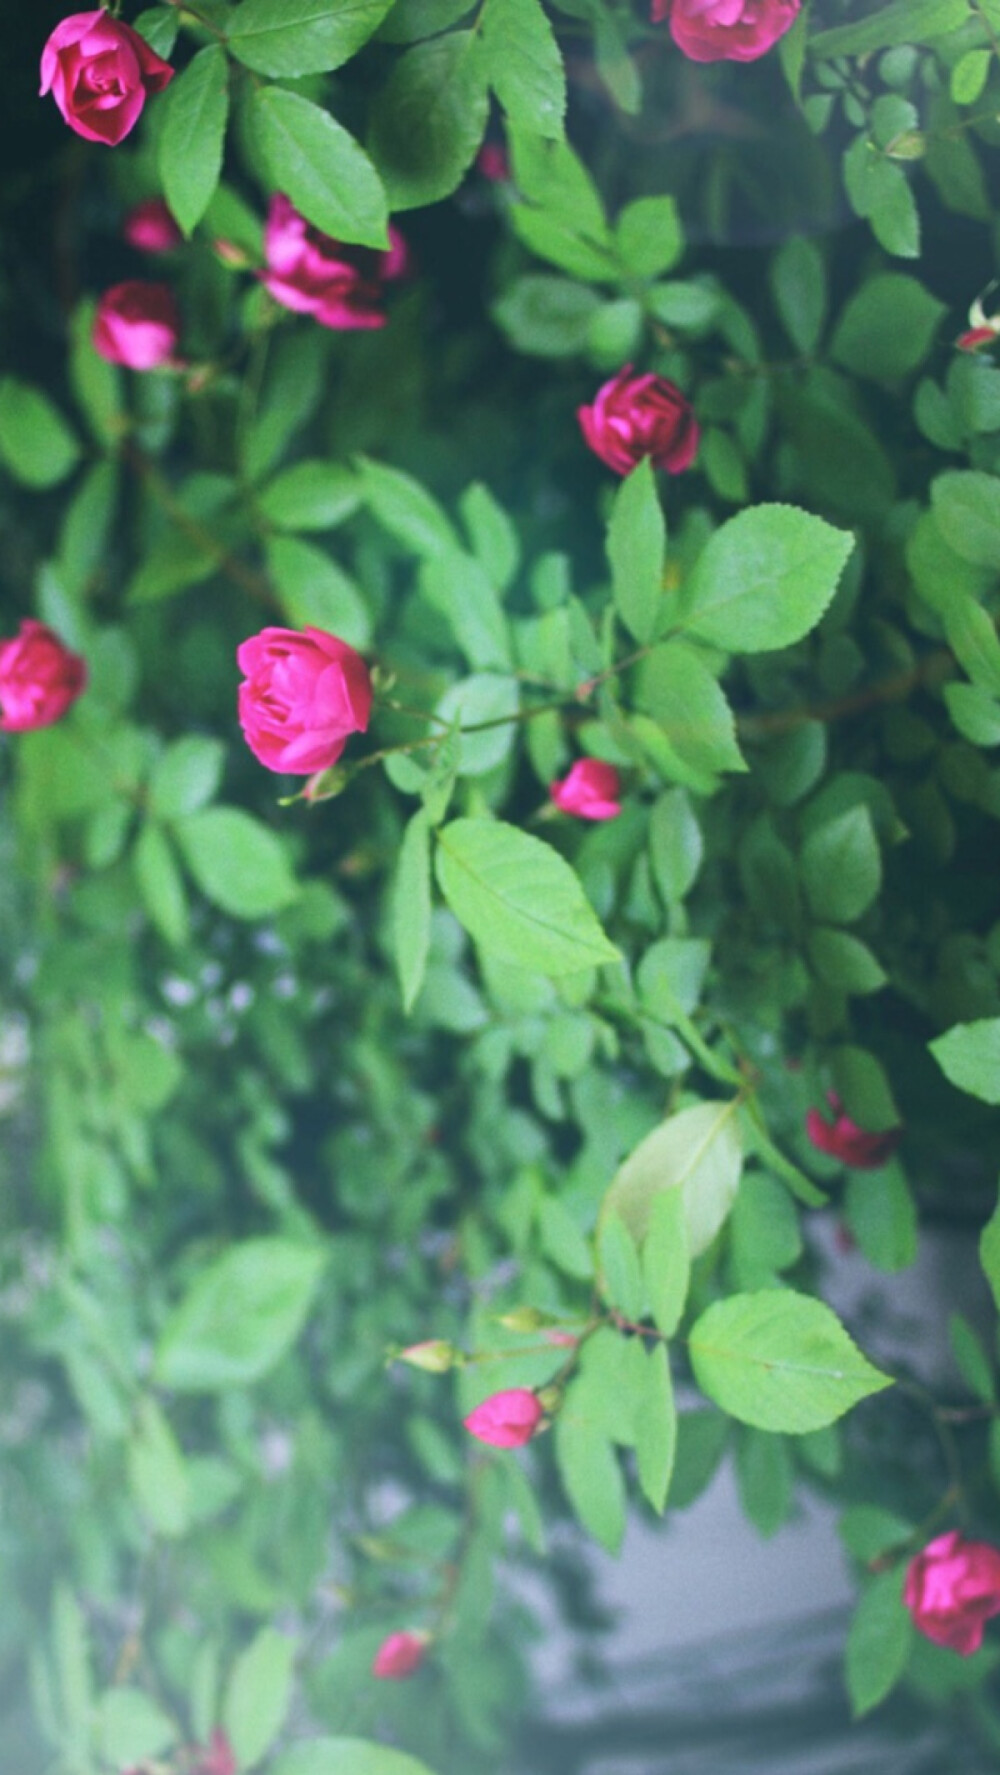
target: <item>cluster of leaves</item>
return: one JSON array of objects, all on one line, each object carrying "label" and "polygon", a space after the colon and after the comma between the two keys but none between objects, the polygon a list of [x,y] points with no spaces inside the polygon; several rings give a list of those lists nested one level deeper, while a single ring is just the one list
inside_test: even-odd
[{"label": "cluster of leaves", "polygon": [[[64,722],[5,741],[0,893],[7,943],[0,1008],[2,1557],[11,1605],[0,1619],[0,1748],[10,1767],[85,1775],[186,1768],[220,1728],[242,1770],[278,1775],[404,1775],[494,1772],[526,1690],[524,1605],[500,1575],[518,1559],[555,1572],[544,1525],[570,1512],[608,1549],[621,1544],[629,1489],[654,1513],[684,1508],[731,1452],[749,1519],[767,1535],[788,1517],[797,1480],[837,1495],[863,1591],[845,1662],[854,1707],[864,1712],[902,1681],[996,1737],[991,1647],[967,1661],[915,1639],[901,1598],[905,1559],[955,1516],[1000,1541],[1000,1439],[994,1354],[967,1318],[954,1322],[955,1396],[892,1391],[831,1310],[813,1217],[834,1213],[875,1270],[897,1272],[915,1259],[922,1214],[983,1224],[982,1268],[1000,1300],[996,1191],[1000,1062],[1000,917],[994,864],[1000,734],[1000,369],[952,343],[995,267],[990,221],[1000,30],[997,0],[815,5],[759,67],[681,65],[663,30],[610,3],[460,0],[206,0],[139,11],[131,22],[179,72],[114,155],[55,140],[47,172],[87,198],[60,236],[72,312],[54,317],[29,245],[13,247],[0,300],[13,344],[0,385],[5,635],[29,609],[88,660],[89,688]],[[234,648],[264,622],[328,629],[379,664],[372,728],[305,797],[283,802],[238,739]],[[338,336],[278,308],[256,279],[266,201],[276,189],[339,241],[384,248],[389,214],[403,216],[419,271],[380,333]],[[127,205],[162,194],[187,239],[166,266],[184,313],[183,366],[130,377],[93,351],[94,268],[135,268],[113,234]],[[627,360],[671,379],[691,397],[703,432],[697,466],[661,487],[647,459],[616,487],[586,457],[574,409]],[[541,1390],[553,1424],[524,1454],[483,1453],[460,1429],[461,1413],[507,1387]],[[896,1156],[850,1176],[805,1140],[805,1113],[831,1089],[862,1131],[903,1130]],[[620,771],[623,812],[590,828],[553,815],[549,785],[581,751]],[[825,216],[845,198],[864,225],[832,240],[796,231],[769,177],[794,163]],[[407,1683],[372,1678],[374,1651],[400,1625],[428,1631],[432,1652]],[[387,1352],[441,1339],[454,1375],[386,1363]],[[488,124],[510,154],[507,181],[469,173]],[[888,1476],[880,1430],[895,1411],[915,1453]],[[670,167],[656,148],[668,102],[681,123]],[[789,238],[738,254],[776,212]]]}]

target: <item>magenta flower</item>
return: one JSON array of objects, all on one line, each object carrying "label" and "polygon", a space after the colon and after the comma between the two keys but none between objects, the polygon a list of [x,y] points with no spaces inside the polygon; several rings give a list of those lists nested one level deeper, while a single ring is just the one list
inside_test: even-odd
[{"label": "magenta flower", "polygon": [[131,280],[112,286],[98,300],[92,337],[95,350],[108,361],[140,372],[165,367],[173,361],[180,335],[180,317],[174,293],[167,284]]},{"label": "magenta flower", "polygon": [[761,58],[791,28],[800,12],[802,0],[653,0],[651,14],[654,24],[668,19],[672,39],[685,56],[699,62],[726,60],[747,62]]},{"label": "magenta flower", "polygon": [[151,198],[136,205],[129,211],[124,220],[122,230],[125,240],[136,249],[149,253],[158,254],[169,252],[181,244],[183,236],[166,203],[160,198]]},{"label": "magenta flower", "polygon": [[402,278],[410,268],[410,257],[404,238],[390,226],[390,248],[385,252],[344,245],[307,222],[283,193],[272,197],[265,233],[265,269],[259,276],[274,300],[293,312],[310,314],[318,323],[334,330],[374,329],[384,326],[387,318],[381,307],[384,284]]},{"label": "magenta flower", "polygon": [[955,1530],[933,1539],[908,1565],[903,1598],[919,1631],[934,1642],[968,1656],[980,1648],[986,1621],[1000,1612],[1000,1550],[986,1543],[966,1539]]},{"label": "magenta flower", "polygon": [[345,642],[320,629],[306,627],[301,631],[270,627],[240,644],[236,660],[246,677],[239,687],[239,718],[247,744],[261,763],[273,771],[308,775],[330,768],[340,757],[349,734],[367,729],[372,697],[370,676],[363,658]]},{"label": "magenta flower", "polygon": [[552,801],[561,811],[587,820],[602,821],[616,817],[621,811],[621,779],[614,766],[592,758],[583,758],[574,764],[565,778],[553,782],[550,791]]},{"label": "magenta flower", "polygon": [[379,1647],[372,1664],[372,1674],[379,1679],[401,1680],[409,1677],[424,1661],[429,1643],[429,1635],[419,1631],[402,1630],[391,1633]]},{"label": "magenta flower", "polygon": [[534,1436],[544,1415],[543,1409],[536,1395],[531,1390],[516,1388],[498,1392],[488,1397],[464,1418],[464,1427],[477,1439],[492,1446],[510,1448],[522,1446]]},{"label": "magenta flower", "polygon": [[29,617],[22,621],[17,636],[0,642],[0,732],[22,732],[47,727],[58,721],[85,689],[88,669],[83,658],[70,650],[49,627]]},{"label": "magenta flower", "polygon": [[839,1160],[843,1165],[856,1169],[875,1169],[885,1164],[896,1150],[902,1135],[900,1127],[874,1133],[863,1130],[844,1113],[842,1103],[835,1092],[827,1092],[827,1100],[835,1115],[832,1121],[826,1120],[817,1109],[812,1109],[807,1113],[805,1125],[807,1137],[817,1149]]},{"label": "magenta flower", "polygon": [[586,443],[607,465],[620,475],[627,475],[644,457],[650,457],[654,466],[676,475],[690,466],[697,452],[700,433],[691,405],[675,383],[654,374],[634,376],[628,364],[598,390],[592,405],[578,408],[578,418]]},{"label": "magenta flower", "polygon": [[41,96],[50,92],[66,122],[80,137],[116,146],[134,128],[149,95],[161,91],[173,77],[175,71],[155,53],[135,30],[102,9],[66,16],[48,37],[41,58]]}]

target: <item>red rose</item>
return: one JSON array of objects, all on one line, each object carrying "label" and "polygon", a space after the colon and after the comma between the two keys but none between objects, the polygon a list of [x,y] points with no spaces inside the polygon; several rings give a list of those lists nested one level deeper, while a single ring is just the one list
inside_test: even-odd
[{"label": "red rose", "polygon": [[162,90],[173,77],[174,70],[151,50],[143,38],[129,26],[102,10],[71,15],[61,21],[46,41],[41,60],[41,95],[50,92],[69,127],[85,139],[115,145],[130,133],[139,118],[148,95]]},{"label": "red rose", "polygon": [[148,253],[159,254],[171,251],[181,244],[183,237],[166,203],[161,198],[152,198],[135,205],[125,217],[122,230],[125,240],[135,248]]},{"label": "red rose", "polygon": [[46,727],[58,721],[84,690],[87,677],[86,663],[81,657],[68,649],[51,629],[34,619],[24,619],[16,637],[0,643],[0,731],[19,732]]},{"label": "red rose", "polygon": [[611,765],[592,758],[577,760],[566,777],[553,783],[550,792],[553,803],[564,812],[586,819],[600,821],[616,817],[621,811],[621,804],[618,798],[621,792],[621,782],[618,771]]},{"label": "red rose", "polygon": [[164,366],[173,359],[180,335],[180,317],[173,292],[168,285],[132,280],[112,286],[99,298],[91,340],[97,352],[110,362],[124,365],[138,371],[145,371]]},{"label": "red rose", "polygon": [[578,408],[578,419],[588,446],[614,471],[625,476],[645,457],[649,456],[655,466],[676,474],[691,466],[699,444],[699,428],[690,404],[673,382],[654,374],[632,376],[632,365],[628,365],[599,389],[592,406]]},{"label": "red rose", "polygon": [[519,1387],[498,1392],[488,1397],[464,1419],[464,1427],[477,1439],[492,1446],[510,1448],[522,1446],[534,1436],[544,1415],[543,1408],[534,1392]]},{"label": "red rose", "polygon": [[967,1656],[981,1646],[985,1622],[1000,1612],[1000,1551],[986,1543],[968,1540],[954,1530],[936,1538],[912,1559],[907,1569],[903,1600],[920,1632],[933,1641]]},{"label": "red rose", "polygon": [[393,1632],[383,1642],[376,1653],[372,1666],[372,1673],[376,1678],[398,1680],[408,1678],[424,1661],[429,1643],[429,1636],[424,1632],[404,1631]]},{"label": "red rose", "polygon": [[390,249],[385,252],[346,246],[309,224],[284,195],[279,193],[271,199],[265,235],[265,270],[259,275],[274,300],[292,311],[309,314],[322,325],[336,330],[381,328],[387,319],[380,306],[384,283],[404,276],[409,267],[409,254],[403,237],[390,226]]},{"label": "red rose", "polygon": [[247,743],[260,762],[273,771],[308,775],[330,768],[340,756],[349,734],[367,729],[372,697],[369,671],[362,657],[344,641],[311,626],[299,631],[270,627],[242,643],[236,657],[246,679],[239,687],[239,718]]},{"label": "red rose", "polygon": [[894,1153],[901,1138],[901,1129],[895,1128],[875,1133],[864,1131],[844,1113],[840,1099],[834,1092],[828,1092],[827,1097],[835,1119],[829,1122],[814,1108],[807,1113],[805,1126],[807,1137],[817,1149],[837,1159],[846,1166],[857,1169],[875,1169],[885,1164]]},{"label": "red rose", "polygon": [[791,28],[801,9],[801,0],[653,0],[651,16],[654,23],[669,20],[670,31],[676,46],[689,58],[702,63],[721,60],[752,61],[761,57]]}]

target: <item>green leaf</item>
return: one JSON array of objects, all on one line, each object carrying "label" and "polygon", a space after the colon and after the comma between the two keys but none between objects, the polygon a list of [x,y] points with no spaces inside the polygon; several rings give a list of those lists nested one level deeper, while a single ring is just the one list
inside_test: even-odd
[{"label": "green leaf", "polygon": [[173,1309],[161,1333],[155,1353],[154,1376],[157,1384],[175,1392],[203,1392],[250,1385],[269,1372],[297,1340],[312,1305],[326,1261],[325,1251],[277,1237],[263,1237],[234,1244],[199,1274],[177,1307]]},{"label": "green leaf", "polygon": [[872,1505],[855,1505],[846,1509],[838,1525],[838,1532],[848,1552],[861,1563],[867,1565],[893,1549],[906,1545],[914,1535],[913,1525],[884,1507]]},{"label": "green leaf", "polygon": [[744,1176],[734,1206],[729,1229],[730,1265],[739,1290],[748,1291],[773,1285],[775,1274],[797,1262],[802,1253],[802,1239],[799,1216],[786,1189],[771,1176],[755,1170]]},{"label": "green leaf", "polygon": [[783,1288],[736,1295],[716,1302],[694,1323],[688,1343],[696,1380],[704,1393],[732,1417],[761,1429],[798,1433],[818,1429],[836,1420],[861,1399],[890,1385],[890,1379],[875,1369],[860,1352],[832,1311],[822,1302]]},{"label": "green leaf", "polygon": [[764,1538],[769,1538],[783,1526],[791,1510],[794,1484],[794,1473],[787,1442],[783,1437],[744,1426],[736,1441],[736,1474],[742,1507],[749,1520]]},{"label": "green leaf", "polygon": [[642,1244],[642,1268],[646,1293],[655,1325],[669,1338],[676,1330],[684,1310],[690,1279],[690,1259],[685,1202],[683,1190],[668,1188],[657,1193],[650,1204],[647,1232]]},{"label": "green leaf", "polygon": [[395,879],[393,924],[396,966],[404,1008],[408,1014],[415,1002],[423,982],[430,939],[431,904],[430,854],[430,822],[426,810],[422,808],[408,821],[400,848]]},{"label": "green leaf", "polygon": [[906,1268],[916,1260],[918,1245],[918,1217],[913,1197],[900,1167],[890,1163],[876,1175],[869,1172],[851,1174],[847,1182],[844,1200],[845,1217],[849,1228],[866,1258],[876,1267],[888,1273],[895,1273]]},{"label": "green leaf", "polygon": [[554,1437],[557,1464],[564,1489],[581,1524],[609,1552],[618,1553],[625,1530],[625,1496],[621,1470],[611,1441],[574,1416],[575,1385],[570,1384],[556,1419]]},{"label": "green leaf", "polygon": [[188,907],[182,877],[169,840],[161,829],[150,822],[145,825],[139,835],[131,858],[141,900],[150,919],[166,942],[176,947],[184,943],[188,935]]},{"label": "green leaf", "polygon": [[677,640],[656,648],[638,669],[635,701],[654,718],[651,724],[636,716],[631,724],[663,776],[676,777],[696,792],[711,792],[718,772],[747,770],[736,737],[735,718],[728,700],[701,651]]},{"label": "green leaf", "polygon": [[981,1235],[979,1249],[981,1264],[999,1312],[1000,1310],[1000,1200],[994,1210]]},{"label": "green leaf", "polygon": [[529,355],[551,358],[570,357],[583,352],[587,345],[591,323],[601,310],[600,300],[594,292],[569,279],[541,273],[528,273],[510,282],[491,308],[491,315],[515,348]]},{"label": "green leaf", "polygon": [[183,1455],[167,1419],[156,1401],[148,1396],[139,1400],[135,1427],[129,1439],[127,1458],[129,1484],[140,1511],[154,1532],[167,1538],[175,1538],[185,1534],[190,1524],[192,1498],[189,1474]]},{"label": "green leaf", "polygon": [[604,1298],[612,1308],[633,1323],[641,1317],[644,1309],[644,1291],[638,1251],[630,1233],[620,1218],[613,1212],[602,1217],[598,1240],[599,1285]]},{"label": "green leaf", "polygon": [[673,789],[660,796],[653,806],[649,824],[649,852],[653,875],[665,903],[670,906],[683,900],[697,877],[704,854],[704,844],[700,826],[689,799],[683,789]]},{"label": "green leaf", "polygon": [[827,304],[826,276],[823,257],[815,242],[802,235],[795,235],[788,240],[775,255],[771,267],[771,283],[777,308],[786,331],[799,353],[810,354],[815,350],[822,334]]},{"label": "green leaf", "polygon": [[399,59],[372,107],[369,147],[388,189],[392,210],[420,207],[451,195],[472,162],[484,135],[488,114],[488,91],[478,41],[473,32],[461,30],[415,46]]},{"label": "green leaf", "polygon": [[676,204],[672,197],[664,195],[637,198],[627,205],[618,217],[615,232],[615,244],[622,263],[628,272],[638,277],[655,277],[671,270],[684,252],[684,237]]},{"label": "green leaf", "polygon": [[920,44],[957,29],[966,23],[969,15],[967,0],[890,0],[889,4],[881,6],[867,18],[814,35],[807,46],[812,57],[822,59],[840,56],[858,56],[904,44]]},{"label": "green leaf", "polygon": [[605,1197],[601,1212],[618,1214],[638,1244],[645,1240],[653,1228],[652,1211],[655,1200],[662,1192],[679,1191],[683,1201],[688,1246],[692,1256],[698,1256],[709,1246],[727,1217],[738,1189],[742,1163],[742,1146],[736,1110],[739,1100],[698,1104],[682,1110],[655,1128],[621,1165]]},{"label": "green leaf", "polygon": [[339,1737],[315,1739],[295,1745],[281,1754],[270,1769],[269,1775],[432,1775],[426,1765],[403,1753],[385,1745],[352,1738]]},{"label": "green leaf", "polygon": [[97,1734],[101,1757],[121,1769],[157,1757],[169,1749],[176,1741],[178,1734],[173,1722],[153,1700],[141,1691],[130,1687],[114,1687],[102,1694],[97,1713]]},{"label": "green leaf", "polygon": [[298,531],[320,531],[334,528],[354,514],[361,502],[361,492],[356,475],[341,464],[311,459],[297,463],[278,474],[257,496],[258,509],[268,522],[281,530]]},{"label": "green leaf", "polygon": [[874,1055],[854,1044],[845,1044],[835,1049],[832,1058],[835,1089],[842,1099],[848,1116],[866,1131],[878,1132],[899,1126],[899,1114],[884,1068]]},{"label": "green leaf", "polygon": [[514,579],[521,561],[521,548],[516,528],[511,519],[487,486],[476,481],[466,489],[459,502],[461,514],[476,558],[497,591],[505,591]]},{"label": "green leaf", "polygon": [[253,94],[250,113],[251,125],[271,179],[311,223],[337,240],[382,249],[388,248],[386,195],[374,166],[353,137],[325,111],[301,95],[279,87],[265,85]]},{"label": "green leaf", "polygon": [[858,805],[845,811],[809,833],[803,844],[800,861],[803,884],[812,910],[816,917],[836,923],[850,923],[861,917],[878,895],[882,879],[880,850],[870,812],[866,806]]},{"label": "green leaf", "polygon": [[1000,745],[1000,700],[978,685],[953,683],[944,685],[944,697],[951,719],[962,736],[978,747],[991,748]]},{"label": "green leaf", "polygon": [[856,1719],[870,1711],[888,1695],[905,1670],[913,1639],[913,1621],[902,1600],[903,1570],[898,1568],[877,1575],[865,1593],[852,1619],[845,1648],[845,1675],[853,1714]]},{"label": "green leaf", "polygon": [[173,829],[186,865],[201,891],[215,906],[237,918],[253,920],[271,915],[291,903],[298,891],[281,840],[264,825],[240,809],[214,806],[178,821]]},{"label": "green leaf", "polygon": [[371,619],[362,595],[355,584],[334,560],[321,549],[294,536],[271,536],[267,541],[265,550],[269,574],[278,589],[283,613],[291,624],[297,627],[312,625],[336,636],[357,649],[365,649],[371,642]]},{"label": "green leaf", "polygon": [[966,1384],[977,1397],[987,1404],[994,1404],[996,1400],[996,1384],[990,1358],[978,1333],[965,1316],[957,1312],[951,1314],[949,1320],[949,1338],[956,1364]]},{"label": "green leaf", "polygon": [[243,0],[230,23],[227,38],[229,48],[240,61],[260,74],[281,78],[292,78],[339,68],[369,40],[391,8],[392,0]]},{"label": "green leaf", "polygon": [[170,744],[155,766],[149,782],[149,807],[152,814],[162,820],[172,820],[195,812],[212,799],[218,788],[225,760],[225,749],[220,741],[191,733]]},{"label": "green leaf", "polygon": [[512,124],[555,140],[562,138],[566,105],[566,83],[562,59],[551,25],[539,0],[487,0],[480,19],[480,32],[490,85]]},{"label": "green leaf", "polygon": [[841,315],[830,347],[833,358],[854,373],[881,382],[891,382],[909,375],[921,365],[930,350],[937,328],[947,308],[914,278],[901,273],[881,273],[867,280],[848,302]]},{"label": "green leaf", "polygon": [[604,934],[572,869],[553,848],[503,822],[471,818],[454,821],[440,832],[436,863],[438,880],[450,909],[479,945],[515,965],[552,976],[569,973],[619,960],[619,953]]},{"label": "green leaf", "polygon": [[886,984],[887,976],[870,950],[862,942],[847,933],[820,927],[809,933],[808,944],[810,961],[818,976],[824,983],[848,994],[862,996],[878,991]]},{"label": "green leaf", "polygon": [[628,475],[615,495],[607,535],[607,551],[611,569],[615,604],[623,621],[636,640],[643,645],[652,640],[658,628],[664,603],[663,582],[666,542],[666,529],[650,461],[648,456]]},{"label": "green leaf", "polygon": [[171,82],[162,101],[162,124],[158,139],[158,168],[168,205],[184,234],[189,235],[202,218],[217,187],[222,167],[224,141],[229,108],[228,63],[224,50],[215,44],[199,50],[185,69]]},{"label": "green leaf", "polygon": [[10,376],[0,379],[0,460],[14,479],[26,486],[39,489],[55,486],[69,475],[80,459],[81,450],[76,436],[58,410],[41,391]]},{"label": "green leaf", "polygon": [[699,638],[732,652],[757,652],[786,647],[801,639],[817,624],[829,604],[854,544],[852,536],[795,507],[775,504],[749,508],[728,520],[709,540],[679,596],[682,626]]},{"label": "green leaf", "polygon": [[933,514],[941,534],[950,548],[964,560],[976,565],[997,570],[1000,566],[1000,482],[995,475],[973,470],[949,470],[937,476],[930,487]]},{"label": "green leaf", "polygon": [[411,476],[399,470],[367,458],[361,458],[359,464],[363,497],[376,518],[405,548],[414,550],[418,555],[432,557],[443,552],[461,553],[459,539],[445,513],[427,490]]},{"label": "green leaf", "polygon": [[950,1082],[958,1088],[990,1104],[1000,1104],[1000,1018],[985,1018],[966,1023],[958,1024],[929,1044],[930,1050]]},{"label": "green leaf", "polygon": [[222,1720],[240,1770],[253,1768],[271,1747],[285,1722],[291,1699],[293,1668],[296,1646],[291,1638],[270,1628],[263,1628],[234,1664],[225,1694]]},{"label": "green leaf", "polygon": [[635,1446],[638,1476],[643,1493],[654,1510],[661,1515],[665,1507],[675,1460],[677,1436],[677,1417],[667,1351],[661,1343],[646,1352],[639,1348],[641,1378],[637,1390],[635,1426]]},{"label": "green leaf", "polygon": [[989,48],[967,50],[952,67],[950,79],[950,92],[955,104],[964,105],[975,103],[981,96],[989,75],[992,57]]}]

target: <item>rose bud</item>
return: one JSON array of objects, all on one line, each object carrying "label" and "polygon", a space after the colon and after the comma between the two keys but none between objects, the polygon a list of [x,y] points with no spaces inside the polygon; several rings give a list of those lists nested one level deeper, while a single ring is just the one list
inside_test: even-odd
[{"label": "rose bud", "polygon": [[522,1446],[534,1436],[544,1415],[543,1409],[534,1392],[520,1387],[498,1392],[488,1397],[464,1418],[464,1427],[479,1440],[495,1447],[510,1448]]},{"label": "rose bud", "polygon": [[166,203],[161,198],[152,198],[135,205],[125,217],[122,229],[123,236],[129,244],[139,250],[153,254],[160,254],[169,252],[181,244],[183,237]]},{"label": "rose bud", "polygon": [[621,811],[620,795],[621,783],[618,771],[611,765],[592,758],[583,758],[574,763],[566,777],[553,783],[550,790],[551,800],[561,811],[587,820],[602,821],[616,817]]},{"label": "rose bud", "polygon": [[886,1164],[895,1151],[901,1138],[902,1130],[897,1128],[871,1133],[863,1130],[844,1113],[840,1099],[835,1092],[827,1092],[828,1102],[834,1113],[834,1120],[828,1121],[814,1108],[806,1116],[805,1128],[808,1139],[819,1150],[839,1160],[843,1165],[857,1169],[876,1169]]},{"label": "rose bud", "polygon": [[345,642],[319,628],[307,627],[300,631],[270,627],[240,644],[236,658],[245,678],[239,689],[239,718],[247,744],[261,763],[273,771],[307,775],[330,768],[339,758],[349,735],[367,729],[372,697],[369,671],[362,657]]},{"label": "rose bud", "polygon": [[632,365],[628,365],[599,389],[592,406],[578,408],[578,418],[587,445],[614,471],[625,476],[644,458],[649,456],[655,466],[675,474],[689,468],[697,452],[700,431],[690,403],[671,381],[653,374],[632,376]]},{"label": "rose bud", "polygon": [[385,252],[344,245],[308,223],[283,194],[278,193],[271,199],[264,239],[265,269],[258,275],[276,302],[295,312],[309,314],[322,325],[339,330],[381,328],[387,321],[380,307],[383,283],[402,277],[408,268],[408,251],[401,235],[390,227],[390,248]]},{"label": "rose bud", "polygon": [[238,1766],[235,1754],[224,1731],[217,1727],[212,1733],[209,1746],[197,1752],[191,1775],[238,1775]]},{"label": "rose bud", "polygon": [[69,127],[87,140],[116,145],[133,130],[148,96],[162,90],[173,77],[174,70],[155,53],[137,32],[102,9],[66,16],[47,39],[41,58],[41,95],[50,92]]},{"label": "rose bud", "polygon": [[1000,1613],[1000,1550],[986,1543],[966,1539],[954,1530],[934,1539],[908,1564],[903,1599],[919,1631],[934,1642],[967,1656],[980,1649],[986,1620]]},{"label": "rose bud", "polygon": [[463,1362],[462,1353],[444,1340],[436,1339],[422,1342],[399,1351],[395,1359],[431,1373],[442,1374]]},{"label": "rose bud", "polygon": [[51,629],[34,619],[22,620],[17,637],[0,642],[0,731],[23,732],[50,726],[60,719],[86,687],[87,669],[84,659],[68,649]]},{"label": "rose bud", "polygon": [[686,57],[699,62],[726,60],[746,62],[760,58],[791,28],[800,12],[802,0],[652,0],[651,18],[654,24],[668,20],[673,41]]},{"label": "rose bud", "polygon": [[376,1678],[398,1680],[407,1678],[417,1670],[424,1660],[431,1638],[426,1632],[405,1630],[391,1633],[379,1647],[372,1664],[372,1673]]},{"label": "rose bud", "polygon": [[509,160],[506,149],[501,143],[486,143],[481,148],[476,159],[476,168],[488,182],[500,183],[508,182],[511,176]]},{"label": "rose bud", "polygon": [[107,360],[141,372],[165,366],[173,360],[180,334],[180,316],[173,292],[168,285],[132,280],[111,287],[99,298],[92,335],[93,348]]},{"label": "rose bud", "polygon": [[956,347],[960,350],[971,353],[976,352],[985,346],[995,344],[997,336],[996,330],[992,326],[985,325],[972,328],[962,333],[955,341]]}]

